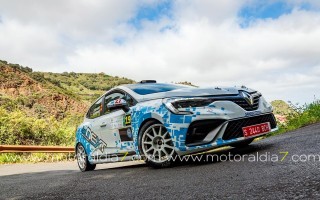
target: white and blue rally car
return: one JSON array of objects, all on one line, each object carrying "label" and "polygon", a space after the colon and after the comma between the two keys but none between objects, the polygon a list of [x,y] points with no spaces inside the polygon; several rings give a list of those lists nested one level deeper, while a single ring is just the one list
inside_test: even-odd
[{"label": "white and blue rally car", "polygon": [[173,156],[182,156],[206,151],[223,146],[232,146],[236,147],[248,145],[256,138],[278,129],[272,110],[272,107],[259,92],[245,87],[215,88],[202,88],[173,84],[157,83],[151,80],[147,80],[139,83],[119,86],[110,90],[95,101],[88,111],[83,122],[78,128],[76,134],[76,153],[78,165],[81,171],[95,170],[95,164],[119,161],[125,161],[143,158],[148,163],[155,167],[169,166],[173,161]]}]

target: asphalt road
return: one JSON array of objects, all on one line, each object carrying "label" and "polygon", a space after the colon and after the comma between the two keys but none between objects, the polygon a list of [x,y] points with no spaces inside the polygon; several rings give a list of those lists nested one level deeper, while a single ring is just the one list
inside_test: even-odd
[{"label": "asphalt road", "polygon": [[[212,158],[199,161],[183,162],[172,168],[160,169],[153,169],[139,163],[104,164],[99,166],[98,170],[85,173],[78,172],[75,162],[46,164],[16,165],[0,166],[0,199],[42,199],[96,198],[111,199],[193,199],[197,198],[216,199],[320,199],[320,160],[316,156],[320,154],[320,124],[315,124],[292,132],[258,141],[248,147],[240,149],[229,149],[216,152],[221,159],[217,162],[216,157],[204,156]],[[229,155],[229,153],[233,155],[225,162],[225,155]],[[279,152],[289,152],[282,162],[285,154]],[[244,161],[238,161],[242,157]]]}]

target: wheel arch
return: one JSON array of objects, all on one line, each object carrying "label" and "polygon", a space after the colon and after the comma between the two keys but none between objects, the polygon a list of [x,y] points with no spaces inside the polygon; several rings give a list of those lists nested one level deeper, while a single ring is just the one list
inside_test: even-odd
[{"label": "wheel arch", "polygon": [[75,153],[77,153],[77,150],[78,146],[82,143],[80,141],[76,141],[75,148]]},{"label": "wheel arch", "polygon": [[162,122],[155,118],[149,118],[145,120],[140,124],[138,131],[138,134],[140,134],[140,131],[143,126],[147,123],[151,121],[158,122],[162,124],[164,124]]},{"label": "wheel arch", "polygon": [[160,120],[156,118],[151,117],[146,119],[145,119],[142,121],[141,122],[138,127],[136,134],[137,134],[136,137],[136,143],[135,141],[136,149],[136,153],[138,154],[142,153],[140,151],[140,140],[141,130],[143,126],[149,122],[153,122],[152,121],[156,123],[159,123],[163,124],[163,122],[161,122],[162,120],[160,122]]},{"label": "wheel arch", "polygon": [[164,124],[164,122],[162,118],[159,114],[155,113],[150,113],[146,114],[139,119],[142,119],[139,123],[137,131],[138,135],[141,129],[146,123],[150,121],[154,121],[158,122],[162,124]]}]

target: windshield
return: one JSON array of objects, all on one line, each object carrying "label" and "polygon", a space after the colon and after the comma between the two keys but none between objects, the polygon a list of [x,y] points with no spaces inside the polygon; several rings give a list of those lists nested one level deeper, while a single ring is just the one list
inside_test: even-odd
[{"label": "windshield", "polygon": [[189,87],[187,86],[177,85],[173,84],[155,83],[146,83],[142,84],[137,84],[127,85],[127,87],[136,93],[140,95],[146,95],[154,93],[166,92],[178,89],[187,88]]}]

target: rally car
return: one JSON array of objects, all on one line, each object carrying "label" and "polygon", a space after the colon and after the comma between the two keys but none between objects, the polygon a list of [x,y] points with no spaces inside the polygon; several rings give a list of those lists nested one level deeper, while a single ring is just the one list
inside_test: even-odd
[{"label": "rally car", "polygon": [[160,83],[150,80],[134,84],[118,86],[110,90],[95,101],[88,111],[83,122],[78,128],[76,134],[76,154],[78,165],[81,171],[95,170],[96,164],[102,163],[143,159],[149,164],[155,167],[163,167],[171,165],[175,156],[183,156],[206,151],[223,146],[232,146],[236,147],[248,145],[256,138],[278,129],[272,110],[272,107],[259,92],[244,86],[224,88],[220,87],[210,88],[200,88],[175,84]]}]

